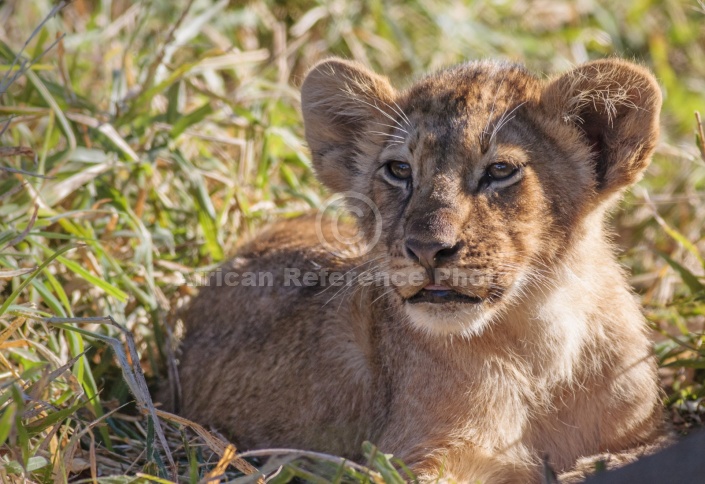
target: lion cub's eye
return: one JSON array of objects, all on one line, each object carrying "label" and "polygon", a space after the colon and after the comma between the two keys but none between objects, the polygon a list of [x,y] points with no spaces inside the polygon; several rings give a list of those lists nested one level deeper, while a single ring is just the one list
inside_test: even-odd
[{"label": "lion cub's eye", "polygon": [[487,169],[487,173],[490,179],[498,181],[507,179],[513,176],[518,170],[518,168],[508,163],[498,162],[490,165]]},{"label": "lion cub's eye", "polygon": [[402,180],[407,180],[411,178],[412,172],[411,166],[409,163],[395,160],[387,163],[387,169],[390,175],[397,179]]}]

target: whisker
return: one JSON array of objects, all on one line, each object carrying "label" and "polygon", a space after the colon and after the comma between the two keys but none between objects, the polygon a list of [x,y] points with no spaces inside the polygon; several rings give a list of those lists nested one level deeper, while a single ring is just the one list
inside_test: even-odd
[{"label": "whisker", "polygon": [[369,106],[375,109],[400,127],[404,128],[403,127],[399,122],[398,120],[397,120],[379,107],[375,104],[373,104],[363,100],[356,97],[353,97],[352,99]]},{"label": "whisker", "polygon": [[357,275],[347,284],[346,284],[339,290],[327,301],[323,304],[323,308],[330,302],[338,296],[342,292],[344,296],[345,294],[361,276],[377,269],[381,266],[379,264],[366,270]]},{"label": "whisker", "polygon": [[376,124],[398,130],[403,132],[407,134],[409,134],[410,133],[406,130],[402,128],[397,126],[391,125],[384,123],[377,122],[373,122],[373,124]]},{"label": "whisker", "polygon": [[370,306],[371,306],[380,299],[395,290],[394,289],[394,288],[391,289],[385,292],[378,297],[373,300],[370,304]]},{"label": "whisker", "polygon": [[496,104],[497,97],[506,78],[506,73],[505,73],[494,95],[491,110],[485,127],[482,132],[483,136],[489,134],[489,127],[493,117]]},{"label": "whisker", "polygon": [[396,102],[396,101],[393,100],[394,105],[398,108],[408,127],[411,128],[411,122],[404,111],[402,109]]},{"label": "whisker", "polygon": [[392,134],[379,131],[368,131],[368,133],[373,134],[377,134],[391,137],[398,138],[402,140],[405,140],[405,137],[397,135],[394,135]]},{"label": "whisker", "polygon": [[[373,259],[367,260],[353,267],[344,273],[343,272],[343,277],[358,268],[375,261],[381,259],[385,257],[385,255],[381,255]],[[332,287],[336,287],[332,285],[328,285],[327,287],[318,293],[316,293],[316,297],[322,294],[328,290]]]},{"label": "whisker", "polygon": [[[388,107],[404,120],[406,123],[406,120],[404,114],[399,111],[389,104],[383,100],[379,100]],[[395,105],[396,105],[396,102],[393,101]],[[398,109],[398,104],[397,107]]]},{"label": "whisker", "polygon": [[516,106],[510,111],[506,113],[501,117],[499,122],[493,130],[492,134],[490,138],[490,143],[491,143],[499,131],[510,121],[514,118],[513,114],[521,107],[527,102],[525,101],[520,103]]}]

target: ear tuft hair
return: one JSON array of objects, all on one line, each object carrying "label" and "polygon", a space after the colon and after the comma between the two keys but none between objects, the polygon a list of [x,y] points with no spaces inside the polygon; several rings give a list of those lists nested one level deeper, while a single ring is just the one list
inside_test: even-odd
[{"label": "ear tuft hair", "polygon": [[559,77],[549,84],[542,95],[542,104],[549,114],[579,128],[594,155],[594,169],[598,190],[606,195],[637,182],[648,165],[658,139],[661,102],[661,92],[653,76],[646,69],[623,60],[608,59],[587,63]]},{"label": "ear tuft hair", "polygon": [[375,136],[369,136],[370,131],[382,131],[372,123],[391,124],[387,118],[394,114],[391,106],[395,93],[387,79],[372,72],[360,64],[342,59],[334,58],[319,63],[308,72],[301,89],[301,96],[306,138],[311,152],[315,169],[320,180],[333,191],[340,192],[351,188],[351,179],[364,170],[364,163],[373,153]]}]

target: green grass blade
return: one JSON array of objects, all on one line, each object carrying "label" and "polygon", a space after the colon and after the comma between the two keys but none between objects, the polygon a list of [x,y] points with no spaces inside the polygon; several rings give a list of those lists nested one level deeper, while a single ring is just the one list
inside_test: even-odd
[{"label": "green grass blade", "polygon": [[690,290],[693,295],[701,294],[705,295],[705,285],[699,281],[698,277],[689,270],[669,256],[669,255],[657,250],[656,252],[680,275],[683,281]]},{"label": "green grass blade", "polygon": [[102,289],[105,293],[114,297],[119,301],[125,303],[128,298],[128,294],[111,284],[95,276],[83,268],[73,261],[60,256],[56,259],[67,268],[93,285]]},{"label": "green grass blade", "polygon": [[193,125],[203,120],[214,111],[210,103],[208,103],[188,114],[179,118],[177,122],[174,124],[170,134],[171,138],[176,139],[187,129]]},{"label": "green grass blade", "polygon": [[0,447],[4,444],[8,437],[13,427],[15,421],[15,417],[17,410],[17,406],[13,403],[11,403],[3,409],[0,418]]},{"label": "green grass blade", "polygon": [[32,281],[36,277],[52,262],[68,251],[76,248],[76,246],[68,246],[58,250],[52,254],[33,272],[25,279],[15,291],[14,290],[0,307],[0,316],[6,312],[8,308],[15,300],[19,295]]}]

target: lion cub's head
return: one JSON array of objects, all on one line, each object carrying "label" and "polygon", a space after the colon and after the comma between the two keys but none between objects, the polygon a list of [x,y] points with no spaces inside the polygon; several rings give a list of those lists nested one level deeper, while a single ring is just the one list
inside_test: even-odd
[{"label": "lion cub's head", "polygon": [[302,86],[302,104],[307,138],[319,178],[334,192],[356,192],[373,200],[382,216],[377,218],[365,204],[359,207],[359,227],[366,233],[374,233],[374,224],[382,224],[382,237],[368,256],[378,269],[392,274],[392,289],[413,325],[437,334],[476,334],[501,310],[518,301],[529,284],[542,284],[542,276],[580,240],[590,236],[600,238],[603,214],[622,189],[636,182],[648,164],[657,139],[661,95],[654,78],[641,67],[619,60],[590,62],[550,81],[540,80],[519,66],[492,62],[470,62],[428,76],[401,93],[394,90],[388,81],[358,64],[333,58],[313,67]]}]

